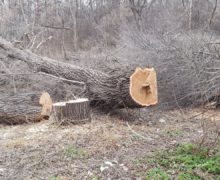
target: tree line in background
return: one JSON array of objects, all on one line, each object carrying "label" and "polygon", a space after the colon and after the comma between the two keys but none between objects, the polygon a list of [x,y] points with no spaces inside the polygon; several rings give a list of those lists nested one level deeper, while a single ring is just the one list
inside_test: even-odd
[{"label": "tree line in background", "polygon": [[7,39],[12,41],[20,46],[39,52],[46,47],[51,46],[57,50],[61,49],[64,56],[67,51],[88,50],[95,46],[108,47],[115,47],[123,34],[127,31],[133,31],[136,33],[141,32],[162,34],[169,33],[174,30],[177,31],[205,29],[210,28],[216,31],[220,31],[220,15],[218,11],[218,7],[217,0],[181,0],[183,1],[175,0],[33,0],[0,0],[0,24],[0,35]]}]

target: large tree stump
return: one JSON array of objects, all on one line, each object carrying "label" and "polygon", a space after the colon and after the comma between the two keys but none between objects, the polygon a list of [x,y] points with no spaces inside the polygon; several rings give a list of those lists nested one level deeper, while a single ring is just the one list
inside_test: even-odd
[{"label": "large tree stump", "polygon": [[37,93],[31,92],[33,93],[23,93],[11,95],[9,94],[1,94],[0,99],[0,123],[13,124],[17,124],[37,122],[49,118],[52,108],[52,101],[49,94],[45,92],[43,94],[41,93]]},{"label": "large tree stump", "polygon": [[90,121],[90,113],[89,100],[86,98],[79,98],[81,99],[71,100],[66,102],[62,102],[54,103],[53,106],[53,116],[55,120],[64,124],[70,123],[77,124],[75,123],[80,123],[88,121]]}]

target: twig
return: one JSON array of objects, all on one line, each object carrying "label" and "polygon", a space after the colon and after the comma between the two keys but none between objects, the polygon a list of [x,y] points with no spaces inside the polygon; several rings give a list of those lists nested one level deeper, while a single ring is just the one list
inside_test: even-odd
[{"label": "twig", "polygon": [[1,76],[15,76],[15,75],[17,76],[22,75],[20,76],[25,75],[36,75],[36,73],[6,73],[8,74],[4,73],[6,74],[1,74]]},{"label": "twig", "polygon": [[31,40],[27,46],[27,49],[33,49],[33,48],[35,44],[35,42],[38,36],[39,36],[45,32],[45,30],[40,31],[39,33],[35,34],[33,39]]},{"label": "twig", "polygon": [[68,30],[74,32],[70,27],[65,27],[53,26],[45,25],[41,25],[41,27],[43,27],[53,29],[64,30]]},{"label": "twig", "polygon": [[[45,75],[53,78],[58,79],[62,81],[71,82],[72,84],[79,85],[83,85],[86,90],[86,83],[78,81],[71,80],[59,77],[49,74],[43,72],[39,72],[38,74]],[[21,75],[38,75],[35,73],[9,73],[5,74],[1,74],[1,76],[13,76],[13,78],[16,74],[16,76]]]},{"label": "twig", "polygon": [[218,0],[215,0],[215,4],[212,12],[211,15],[209,23],[209,27],[212,23],[212,21],[213,19],[217,8]]},{"label": "twig", "polygon": [[220,42],[208,42],[210,43],[206,43],[209,44],[220,44]]},{"label": "twig", "polygon": [[58,79],[64,81],[70,82],[74,84],[81,85],[85,86],[86,84],[83,82],[71,80],[59,77],[49,74],[43,72],[39,72],[39,74],[45,75],[50,77]]},{"label": "twig", "polygon": [[181,107],[178,102],[175,92],[173,91],[174,98],[177,106],[181,112],[182,116],[183,116],[184,120],[187,120],[186,115]]},{"label": "twig", "polygon": [[25,14],[23,5],[23,1],[21,0],[19,0],[19,3],[23,17],[27,27],[28,27],[28,21]]},{"label": "twig", "polygon": [[52,36],[49,36],[48,38],[42,41],[37,45],[36,49],[39,49],[39,47],[46,43],[48,41],[52,39]]}]

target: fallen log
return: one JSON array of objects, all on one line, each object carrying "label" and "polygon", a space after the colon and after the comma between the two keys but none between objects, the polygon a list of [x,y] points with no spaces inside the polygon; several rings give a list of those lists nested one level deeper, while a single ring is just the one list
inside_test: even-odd
[{"label": "fallen log", "polygon": [[38,122],[45,119],[48,119],[51,113],[52,107],[52,101],[49,94],[45,92],[43,93],[22,93],[13,95],[9,94],[1,94],[0,99],[0,123],[12,124],[16,124],[29,123]]},{"label": "fallen log", "polygon": [[18,60],[22,61],[28,64],[34,71],[46,73],[51,75],[73,81],[81,82],[85,83],[86,91],[86,95],[91,101],[92,105],[106,107],[109,109],[129,107],[129,108],[144,107],[157,104],[157,86],[156,73],[153,68],[144,68],[146,69],[137,68],[135,72],[123,70],[121,73],[113,74],[110,75],[102,72],[80,67],[50,59],[41,57],[28,51],[18,49],[14,47],[9,43],[1,38],[0,40],[0,59],[9,61]]}]

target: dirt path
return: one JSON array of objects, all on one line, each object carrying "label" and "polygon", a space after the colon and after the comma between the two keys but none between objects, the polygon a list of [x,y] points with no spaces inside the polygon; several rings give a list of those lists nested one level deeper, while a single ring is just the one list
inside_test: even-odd
[{"label": "dirt path", "polygon": [[140,172],[146,171],[148,167],[137,167],[134,162],[149,153],[172,147],[181,143],[195,141],[201,138],[203,133],[202,126],[202,119],[204,116],[198,115],[199,112],[188,113],[184,115],[177,111],[175,112],[168,112],[161,115],[159,119],[149,120],[145,123],[137,124],[132,122],[128,122],[104,115],[93,115],[91,123],[82,125],[58,126],[51,121],[45,121],[40,123],[27,125],[9,126],[0,125],[0,179],[54,179],[52,180],[65,179],[138,179]]}]

